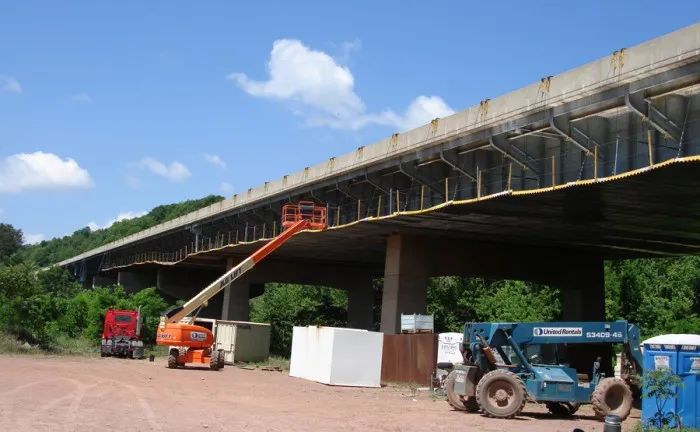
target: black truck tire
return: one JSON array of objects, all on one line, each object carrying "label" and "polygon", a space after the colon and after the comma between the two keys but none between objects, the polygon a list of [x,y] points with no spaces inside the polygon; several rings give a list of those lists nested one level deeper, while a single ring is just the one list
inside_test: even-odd
[{"label": "black truck tire", "polygon": [[476,399],[481,409],[486,415],[497,418],[511,418],[520,414],[525,406],[527,393],[524,383],[518,376],[511,372],[506,370],[496,369],[485,374],[478,383],[476,389]]},{"label": "black truck tire", "polygon": [[622,420],[626,419],[630,413],[633,403],[633,395],[631,390],[627,384],[623,379],[616,377],[602,378],[593,392],[591,399],[592,406],[597,417],[602,419],[607,415],[616,415]]},{"label": "black truck tire", "polygon": [[177,368],[178,364],[177,360],[179,355],[179,351],[175,349],[171,349],[169,352],[168,361],[168,368],[174,369]]},{"label": "black truck tire", "polygon": [[457,375],[456,371],[451,371],[446,378],[445,387],[446,399],[451,406],[456,410],[470,412],[479,412],[479,406],[475,397],[470,397],[464,398],[453,391],[455,380]]}]

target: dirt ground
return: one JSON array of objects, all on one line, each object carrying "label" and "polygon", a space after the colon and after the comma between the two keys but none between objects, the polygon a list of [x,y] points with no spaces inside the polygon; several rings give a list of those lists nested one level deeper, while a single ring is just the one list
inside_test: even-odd
[{"label": "dirt ground", "polygon": [[[540,405],[528,405],[520,418],[509,420],[490,419],[480,415],[453,411],[445,401],[431,397],[428,392],[412,392],[410,388],[389,386],[379,389],[366,389],[328,386],[290,377],[285,373],[227,367],[223,371],[215,372],[204,369],[172,370],[166,369],[164,358],[154,362],[116,359],[25,356],[0,356],[0,430],[65,431],[129,430],[134,431],[276,431],[450,431],[539,432],[572,431],[576,428],[586,431],[602,431],[603,424],[595,420],[589,407],[583,407],[573,420],[552,419]],[[639,413],[635,411],[625,424],[627,431],[638,421]]]}]

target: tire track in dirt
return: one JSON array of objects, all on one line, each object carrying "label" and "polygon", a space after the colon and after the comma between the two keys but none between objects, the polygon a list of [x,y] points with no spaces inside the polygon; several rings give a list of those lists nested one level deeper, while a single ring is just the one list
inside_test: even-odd
[{"label": "tire track in dirt", "polygon": [[149,425],[153,431],[162,432],[162,428],[157,419],[149,403],[144,396],[142,390],[135,386],[115,380],[93,376],[94,379],[100,379],[106,382],[109,382],[125,388],[134,395],[135,398],[144,414]]}]

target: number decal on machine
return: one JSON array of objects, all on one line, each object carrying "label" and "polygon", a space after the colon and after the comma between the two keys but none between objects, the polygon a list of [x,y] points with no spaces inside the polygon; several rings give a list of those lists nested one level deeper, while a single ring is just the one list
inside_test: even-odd
[{"label": "number decal on machine", "polygon": [[600,338],[604,339],[609,338],[622,338],[623,336],[622,332],[586,332],[586,338]]}]

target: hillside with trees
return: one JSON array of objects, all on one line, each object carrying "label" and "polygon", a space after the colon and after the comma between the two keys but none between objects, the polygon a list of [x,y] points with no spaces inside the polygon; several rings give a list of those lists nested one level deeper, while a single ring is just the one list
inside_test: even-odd
[{"label": "hillside with trees", "polygon": [[[223,196],[215,195],[210,195],[203,198],[184,201],[177,203],[157,206],[143,216],[117,221],[107,228],[95,230],[85,227],[76,231],[70,235],[41,242],[35,245],[22,246],[14,257],[15,262],[29,261],[41,267],[45,267],[76,255],[146,229],[159,224],[176,218],[223,200]],[[4,237],[2,226],[0,226],[0,243]]]}]

